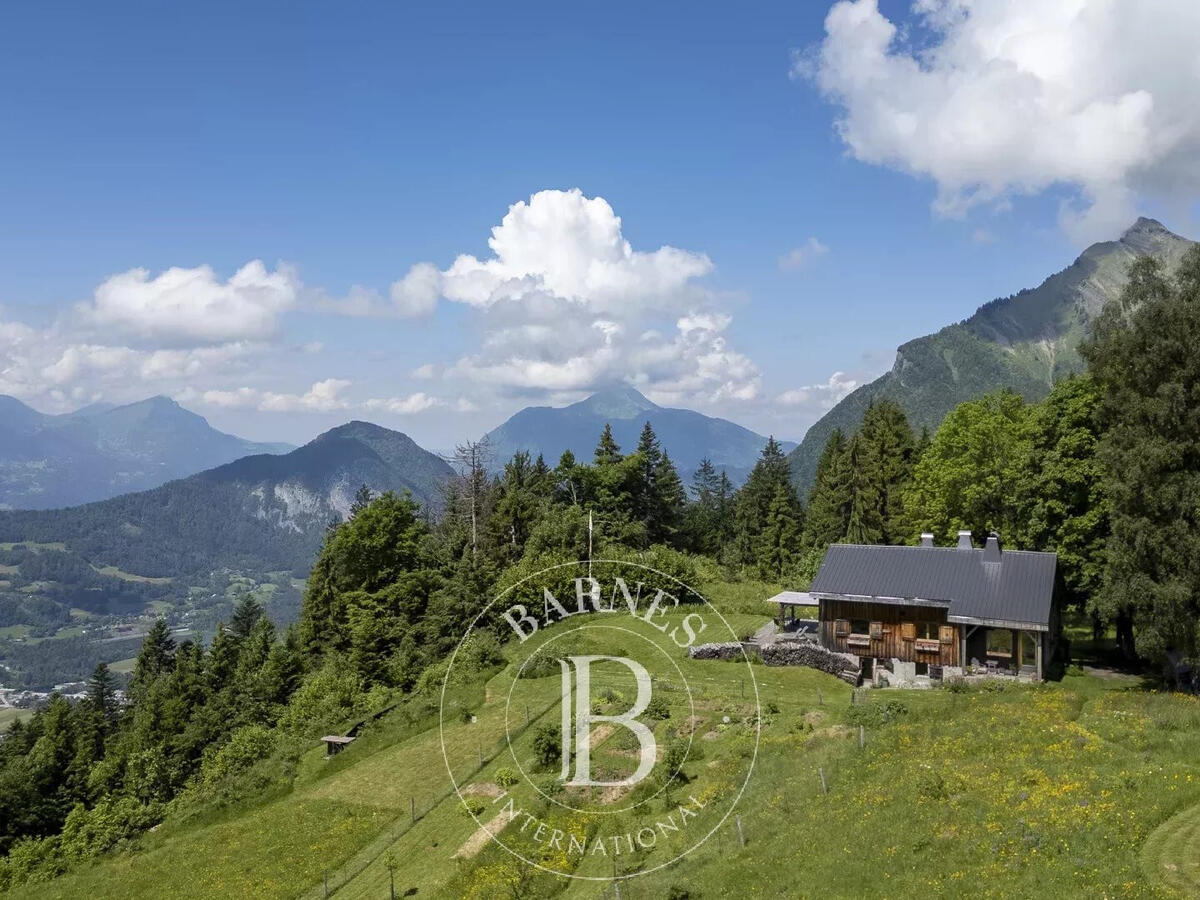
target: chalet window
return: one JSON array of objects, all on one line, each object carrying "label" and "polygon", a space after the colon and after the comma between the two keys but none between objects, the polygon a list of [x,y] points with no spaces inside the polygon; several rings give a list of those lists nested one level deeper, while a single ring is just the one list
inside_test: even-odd
[{"label": "chalet window", "polygon": [[852,634],[868,635],[869,630],[869,622],[866,620],[851,620],[850,625],[850,630]]},{"label": "chalet window", "polygon": [[849,620],[841,619],[837,619],[834,623],[834,635],[841,636],[847,635],[850,631],[850,624]]},{"label": "chalet window", "polygon": [[954,626],[948,625],[941,625],[939,631],[939,638],[942,644],[952,644],[955,639],[955,630]]},{"label": "chalet window", "polygon": [[916,624],[916,638],[926,640],[937,640],[939,636],[938,629],[938,624],[934,622],[921,622]]},{"label": "chalet window", "polygon": [[911,622],[905,622],[901,624],[901,638],[906,641],[910,641],[916,639],[916,624]]},{"label": "chalet window", "polygon": [[883,627],[882,622],[874,621],[869,624],[869,635],[872,640],[882,640],[883,636]]},{"label": "chalet window", "polygon": [[987,654],[993,656],[1011,657],[1013,646],[1012,632],[1005,629],[987,629]]}]

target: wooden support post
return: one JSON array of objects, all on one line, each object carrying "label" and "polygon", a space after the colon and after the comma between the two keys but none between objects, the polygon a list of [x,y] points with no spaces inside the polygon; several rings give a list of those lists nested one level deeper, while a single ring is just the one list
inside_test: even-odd
[{"label": "wooden support post", "polygon": [[859,730],[859,749],[862,750],[865,744],[865,726],[860,725]]},{"label": "wooden support post", "polygon": [[736,816],[735,817],[738,835],[740,846],[744,848],[745,846],[745,841],[740,815]]},{"label": "wooden support post", "polygon": [[819,768],[818,772],[823,794],[826,797],[828,792],[826,779],[823,770],[823,768]]},{"label": "wooden support post", "polygon": [[415,825],[415,797],[410,796],[410,823]]}]

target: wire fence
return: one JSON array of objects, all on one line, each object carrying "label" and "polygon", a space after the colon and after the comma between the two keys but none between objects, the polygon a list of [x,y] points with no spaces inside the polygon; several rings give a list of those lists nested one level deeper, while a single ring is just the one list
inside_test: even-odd
[{"label": "wire fence", "polygon": [[[300,896],[305,900],[323,900],[332,896],[361,874],[412,828],[455,793],[454,784],[448,784],[445,789],[431,797],[419,801],[411,795],[408,809],[401,812],[373,840],[340,866],[326,870],[320,882]],[[480,745],[475,760],[461,772],[455,772],[455,782],[462,784],[481,771],[508,749],[509,740],[520,736],[560,701],[556,698],[535,712],[527,710],[525,723],[512,730],[486,750]]]}]

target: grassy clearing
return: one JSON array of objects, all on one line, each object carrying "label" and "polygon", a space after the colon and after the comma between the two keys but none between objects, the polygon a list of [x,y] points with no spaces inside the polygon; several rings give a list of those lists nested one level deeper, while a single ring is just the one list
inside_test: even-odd
[{"label": "grassy clearing", "polygon": [[0,550],[12,550],[18,547],[22,547],[34,551],[65,551],[67,548],[65,543],[61,542],[48,542],[23,541],[19,542],[0,542]]},{"label": "grassy clearing", "polygon": [[[1061,683],[994,690],[878,691],[851,705],[848,685],[810,669],[752,667],[765,714],[754,774],[737,808],[742,835],[732,818],[683,862],[622,884],[621,898],[665,897],[674,888],[694,897],[778,897],[1159,897],[1195,895],[1200,842],[1200,700],[1141,691],[1135,680],[1072,675]],[[607,884],[563,879],[523,866],[491,841],[469,859],[456,855],[479,827],[450,788],[435,720],[389,716],[330,762],[314,747],[288,795],[207,823],[168,824],[145,840],[145,848],[42,886],[29,886],[14,896],[255,897],[323,897],[326,872],[335,898],[385,898],[393,875],[399,896],[415,888],[417,897],[613,897]],[[518,679],[510,666],[485,683],[459,689],[446,729],[446,751],[458,780],[477,796],[484,822],[497,815],[492,800],[504,768],[527,767],[541,784],[555,781],[555,773],[537,768],[524,709],[534,726],[557,718],[558,675]],[[683,693],[667,691],[670,716],[653,724],[661,743],[690,730],[699,749],[683,765],[687,782],[672,789],[711,798],[725,797],[749,748],[753,689],[744,664],[689,660],[681,650],[673,656],[694,691],[695,719]],[[709,591],[736,630],[761,624],[769,585],[741,584]],[[576,874],[600,876],[654,866],[666,850],[655,849],[630,856],[555,861]],[[617,728],[597,748],[594,761],[601,772],[628,765],[629,741]],[[545,805],[546,820],[595,835],[598,820],[558,811]],[[516,726],[511,755],[504,741],[504,702],[514,690]],[[611,646],[593,636],[584,651],[618,650],[627,637],[613,636]],[[630,686],[612,675],[596,685],[628,693]],[[507,843],[520,844],[519,821],[501,832]],[[586,798],[599,810],[621,799],[597,794]],[[858,748],[858,725],[865,726],[865,747]],[[659,685],[672,678],[664,662]]]},{"label": "grassy clearing", "polygon": [[113,662],[109,666],[110,671],[120,674],[132,674],[136,665],[137,657],[130,657]]},{"label": "grassy clearing", "polygon": [[0,731],[7,729],[12,722],[20,720],[26,720],[32,716],[32,710],[9,707],[0,708]]},{"label": "grassy clearing", "polygon": [[143,576],[126,572],[114,566],[110,565],[99,567],[93,565],[92,567],[98,574],[130,582],[154,584],[168,584],[173,580],[169,577],[155,577]]}]

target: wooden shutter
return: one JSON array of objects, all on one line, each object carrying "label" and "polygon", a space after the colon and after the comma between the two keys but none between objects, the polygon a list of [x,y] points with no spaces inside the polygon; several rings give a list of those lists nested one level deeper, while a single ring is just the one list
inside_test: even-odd
[{"label": "wooden shutter", "polygon": [[901,638],[907,641],[916,639],[916,625],[912,622],[905,622],[901,624]]},{"label": "wooden shutter", "polygon": [[834,629],[835,635],[842,636],[848,634],[850,631],[850,624],[848,620],[842,619],[836,619],[834,625]]},{"label": "wooden shutter", "polygon": [[873,640],[881,640],[883,635],[883,629],[882,622],[878,621],[874,621],[870,623],[869,630],[870,638]]},{"label": "wooden shutter", "polygon": [[941,625],[939,631],[939,636],[941,644],[952,644],[955,639],[955,628],[951,625]]}]

